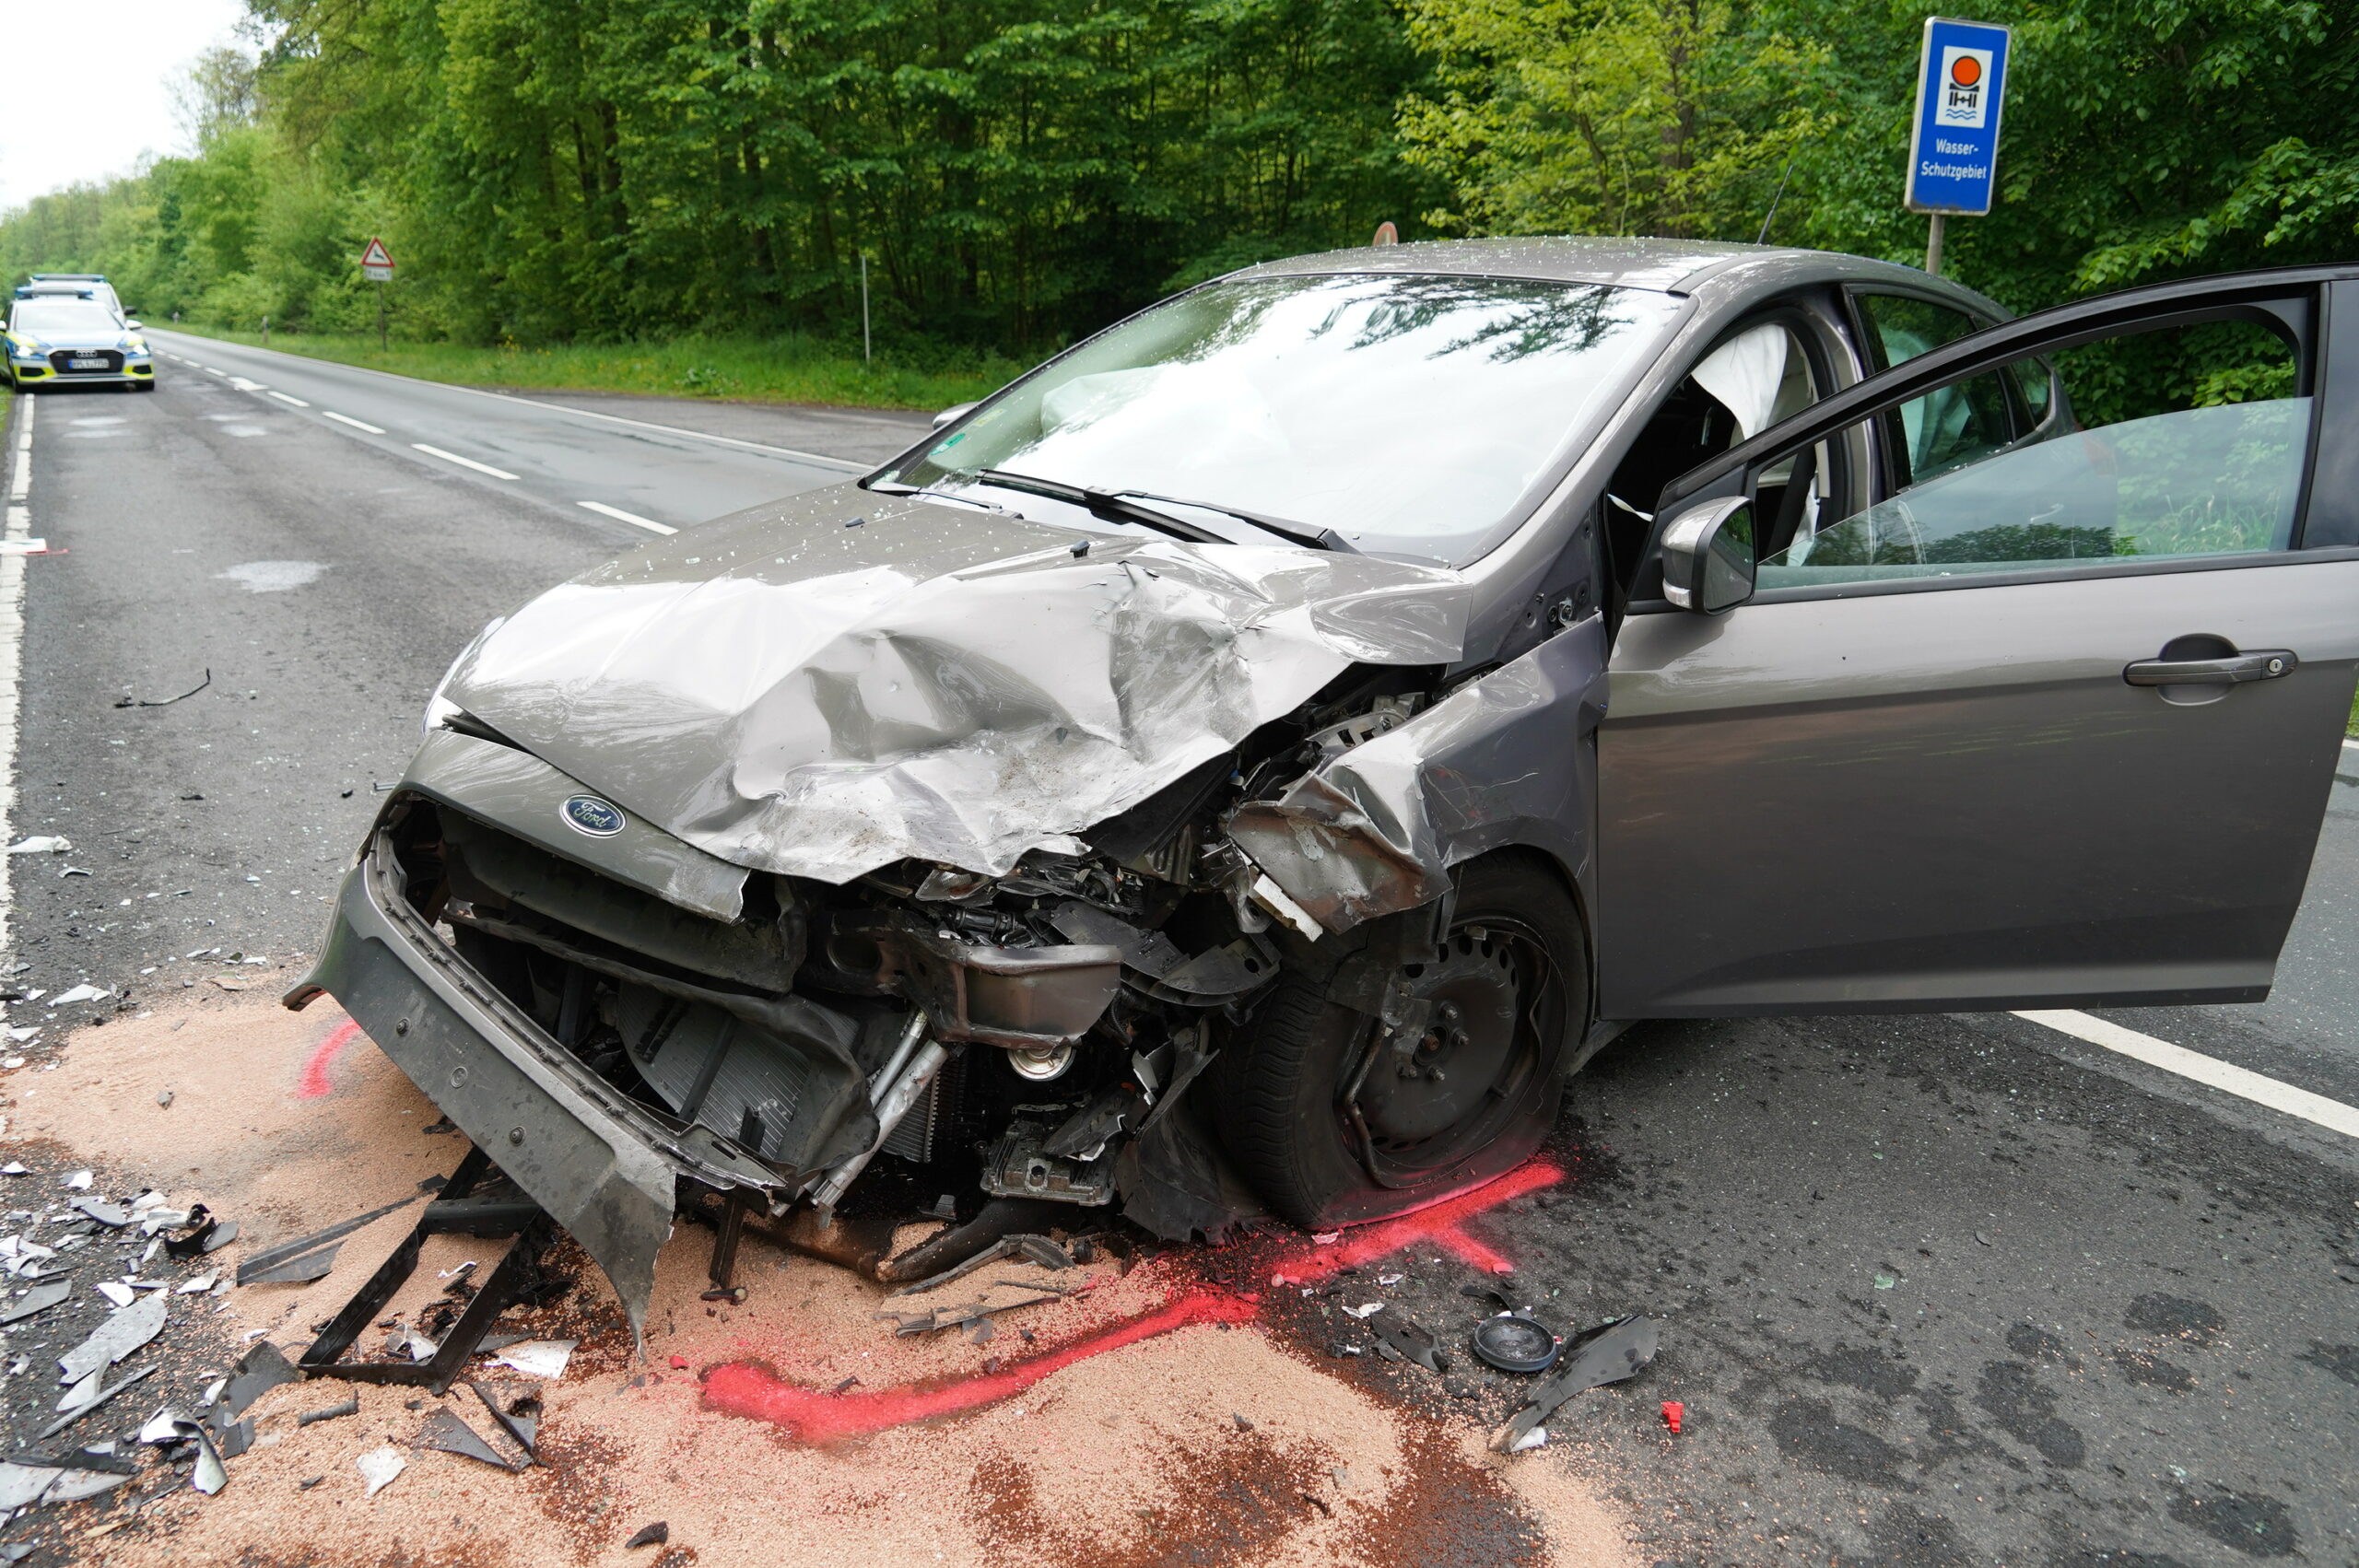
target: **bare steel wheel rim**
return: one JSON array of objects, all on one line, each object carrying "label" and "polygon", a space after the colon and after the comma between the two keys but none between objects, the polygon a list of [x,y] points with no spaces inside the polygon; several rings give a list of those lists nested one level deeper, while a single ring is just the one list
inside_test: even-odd
[{"label": "bare steel wheel rim", "polygon": [[1496,917],[1461,921],[1428,955],[1402,965],[1397,983],[1410,999],[1431,1005],[1423,1030],[1390,1034],[1371,1020],[1359,1048],[1348,1053],[1337,1103],[1347,1141],[1376,1185],[1398,1189],[1435,1178],[1490,1142],[1524,1109],[1561,1036],[1565,1013],[1564,984],[1540,936],[1518,919]]}]

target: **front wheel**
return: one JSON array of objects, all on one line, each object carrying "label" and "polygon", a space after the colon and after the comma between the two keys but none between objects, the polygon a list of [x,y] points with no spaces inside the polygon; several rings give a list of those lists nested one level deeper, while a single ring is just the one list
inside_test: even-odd
[{"label": "front wheel", "polygon": [[[1245,1035],[1218,1059],[1223,1138],[1264,1199],[1282,1216],[1314,1230],[1400,1213],[1499,1175],[1533,1153],[1553,1125],[1570,1042],[1588,1024],[1588,954],[1578,910],[1557,875],[1534,859],[1498,855],[1462,867],[1450,921],[1441,940],[1405,954],[1392,972],[1397,994],[1426,1006],[1428,1025],[1414,1037],[1388,1038],[1372,1017],[1329,1000],[1321,984],[1291,971],[1273,985]],[[1426,920],[1429,911],[1393,919]]]}]

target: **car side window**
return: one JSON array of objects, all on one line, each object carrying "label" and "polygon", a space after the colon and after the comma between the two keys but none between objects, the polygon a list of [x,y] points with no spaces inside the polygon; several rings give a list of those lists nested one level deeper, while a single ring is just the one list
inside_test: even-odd
[{"label": "car side window", "polygon": [[[2036,427],[2047,413],[2044,368],[2029,360],[2025,368],[1969,378],[1902,405],[1883,419],[1880,433],[1891,488],[1922,482],[2013,443]],[[1855,295],[1870,357],[1877,370],[1890,369],[1989,324],[1960,310],[1911,296],[1863,292]]]},{"label": "car side window", "polygon": [[[2294,346],[2271,326],[2231,321],[2105,340],[2060,354],[2054,368],[2032,359],[1970,376],[1921,398],[1927,422],[1954,418],[1958,437],[1926,440],[1919,449],[1931,455],[1906,486],[1862,511],[1803,533],[1762,562],[1761,590],[1904,578],[2085,568],[2092,560],[2153,559],[2288,548],[2310,439],[2309,400],[2297,392]],[[2026,380],[2062,404],[2057,417],[2016,439],[1975,449],[1966,433],[2003,415],[2020,423]]]}]

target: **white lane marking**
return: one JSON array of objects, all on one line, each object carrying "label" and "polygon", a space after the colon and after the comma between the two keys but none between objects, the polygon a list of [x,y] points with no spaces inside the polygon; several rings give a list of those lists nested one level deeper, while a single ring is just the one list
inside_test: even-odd
[{"label": "white lane marking", "polygon": [[267,395],[294,406],[307,408],[312,405],[306,401],[272,390]]},{"label": "white lane marking", "polygon": [[667,535],[677,533],[677,529],[597,501],[582,500],[578,505],[599,514],[640,527],[659,534]]},{"label": "white lane marking", "polygon": [[239,390],[248,392],[266,391],[264,384],[254,381],[243,376],[229,376],[228,379],[232,386]]},{"label": "white lane marking", "polygon": [[[445,382],[426,381],[392,371],[315,359],[310,363],[341,370],[522,404],[579,418],[661,432],[699,441],[780,457],[850,474],[867,474],[880,466],[759,442],[542,402],[538,400]],[[911,431],[912,443],[930,433],[922,428]]]},{"label": "white lane marking", "polygon": [[210,366],[199,366],[198,368],[206,373],[220,378],[227,379],[227,373]]},{"label": "white lane marking", "polygon": [[323,416],[369,433],[381,435],[386,433],[383,428],[334,411],[323,410]]},{"label": "white lane marking", "polygon": [[[13,816],[17,797],[17,773],[26,558],[22,554],[0,554],[0,845],[13,839]],[[11,492],[21,497],[30,469],[34,400],[20,396],[12,401],[20,407]],[[13,896],[8,857],[0,856],[0,955],[10,951]],[[7,506],[2,537],[12,542],[29,537],[29,507],[18,503]]]},{"label": "white lane marking", "polygon": [[463,456],[424,443],[412,443],[413,449],[442,460],[505,480],[516,480],[518,475]]},{"label": "white lane marking", "polygon": [[2359,1108],[2077,1011],[2017,1011],[2016,1016],[2340,1133],[2359,1139]]}]

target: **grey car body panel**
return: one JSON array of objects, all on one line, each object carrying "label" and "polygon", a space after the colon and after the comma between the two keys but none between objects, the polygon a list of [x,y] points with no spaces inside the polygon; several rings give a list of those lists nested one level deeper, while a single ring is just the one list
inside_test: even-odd
[{"label": "grey car body panel", "polygon": [[687,1176],[719,1188],[774,1185],[775,1175],[697,1129],[670,1124],[595,1077],[462,960],[403,899],[388,847],[374,834],[370,848],[345,881],[323,951],[312,972],[287,994],[288,1006],[301,1008],[323,992],[331,994],[433,1103],[574,1236],[608,1274],[637,1328],[643,1321],[657,1253],[670,1234],[679,1176]]},{"label": "grey car body panel", "polygon": [[1284,890],[1331,931],[1425,903],[1447,891],[1449,868],[1489,850],[1513,847],[1541,848],[1567,870],[1588,904],[1590,802],[1595,798],[1593,733],[1603,706],[1607,649],[1602,617],[1591,616],[1494,673],[1467,684],[1405,724],[1347,751],[1299,778],[1277,801],[1243,805],[1228,818],[1228,834]]},{"label": "grey car body panel", "polygon": [[[1610,716],[1600,731],[1600,948],[1603,1009],[1610,1016],[2250,1000],[2263,995],[2306,879],[2359,661],[2359,561],[2292,562],[2247,569],[2086,579],[1930,593],[1747,605],[1718,619],[1679,613],[1631,616],[1613,656]],[[2194,632],[2300,654],[2294,673],[2188,707],[2123,680],[2124,666]]]},{"label": "grey car body panel", "polygon": [[610,835],[590,835],[569,827],[562,813],[566,801],[595,790],[530,753],[446,730],[430,731],[405,774],[402,787],[453,806],[553,852],[642,891],[718,920],[734,921],[741,914],[747,871],[686,843],[633,816]]},{"label": "grey car body panel", "polygon": [[1461,656],[1469,590],[1453,572],[1372,556],[1088,533],[918,497],[885,497],[844,485],[753,509],[621,557],[534,600],[477,642],[451,673],[447,698],[620,805],[703,850],[734,863],[837,883],[908,857],[1001,875],[1031,848],[1078,851],[1076,834],[1131,807],[1296,708],[1352,664],[1447,665]]}]

